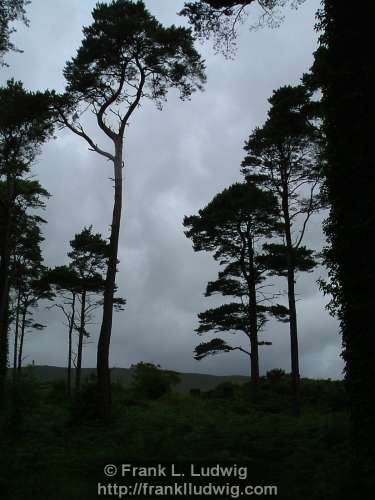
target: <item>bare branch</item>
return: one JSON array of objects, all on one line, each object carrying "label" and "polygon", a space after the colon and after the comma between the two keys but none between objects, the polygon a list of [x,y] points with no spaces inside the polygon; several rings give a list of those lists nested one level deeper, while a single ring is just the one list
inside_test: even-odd
[{"label": "bare branch", "polygon": [[77,135],[81,137],[86,140],[91,147],[90,151],[91,150],[96,152],[114,162],[114,156],[111,154],[103,150],[93,142],[93,141],[84,131],[80,124],[78,128],[68,121],[61,109],[57,109],[59,115],[64,125]]},{"label": "bare branch", "polygon": [[136,96],[134,100],[130,106],[123,119],[119,131],[119,137],[123,137],[125,127],[131,115],[138,105],[142,96],[143,88],[146,80],[146,76],[143,68],[139,62],[138,58],[136,56],[136,64],[140,73],[141,77]]}]

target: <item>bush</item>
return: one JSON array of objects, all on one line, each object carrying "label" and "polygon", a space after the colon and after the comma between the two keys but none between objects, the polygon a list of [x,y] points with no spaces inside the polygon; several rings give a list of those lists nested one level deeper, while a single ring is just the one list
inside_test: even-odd
[{"label": "bush", "polygon": [[268,381],[269,381],[272,383],[276,383],[281,381],[286,375],[285,371],[281,369],[271,369],[273,370],[269,370],[266,375]]},{"label": "bush", "polygon": [[131,389],[137,396],[148,399],[155,400],[168,393],[171,392],[173,386],[179,383],[180,378],[176,372],[170,371],[162,370],[159,365],[155,365],[151,363],[141,362],[131,367],[134,371],[132,380]]},{"label": "bush", "polygon": [[72,422],[78,423],[96,420],[98,417],[98,406],[97,393],[98,393],[96,380],[91,380],[84,384],[79,391],[75,393],[72,402],[71,410]]},{"label": "bush", "polygon": [[213,388],[212,395],[212,396],[217,398],[224,399],[232,399],[234,396],[237,385],[231,382],[223,382],[219,384],[218,384],[214,390]]}]

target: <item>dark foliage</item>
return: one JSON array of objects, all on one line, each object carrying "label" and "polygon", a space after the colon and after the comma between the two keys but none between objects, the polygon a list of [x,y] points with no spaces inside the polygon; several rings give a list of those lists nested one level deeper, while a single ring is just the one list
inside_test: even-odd
[{"label": "dark foliage", "polygon": [[9,51],[19,51],[10,40],[11,35],[16,29],[12,26],[15,21],[21,21],[27,25],[28,25],[28,21],[26,17],[26,12],[25,8],[30,2],[27,0],[0,0],[0,66],[5,64],[3,60],[5,54]]},{"label": "dark foliage", "polygon": [[236,42],[238,34],[238,26],[243,23],[250,14],[252,15],[251,28],[255,28],[266,25],[273,27],[278,26],[283,18],[281,11],[283,7],[289,5],[296,8],[306,0],[195,0],[184,3],[186,4],[179,14],[188,18],[189,22],[193,27],[197,36],[202,39],[213,39],[215,49],[223,53],[227,56],[233,55],[236,48]]},{"label": "dark foliage", "polygon": [[132,380],[131,391],[138,397],[154,400],[158,399],[171,391],[173,386],[177,384],[180,380],[178,375],[176,372],[163,370],[157,365],[150,363],[141,362],[131,367],[134,370]]},{"label": "dark foliage", "polygon": [[372,20],[375,14],[375,4],[368,0],[361,3],[360,10],[353,3],[325,0],[319,16],[319,28],[322,32],[312,75],[308,79],[309,83],[322,90],[323,100],[324,129],[326,141],[325,187],[331,208],[324,228],[330,245],[325,252],[325,259],[329,269],[330,281],[324,289],[333,295],[331,310],[339,316],[343,338],[343,355],[345,362],[346,384],[350,400],[354,449],[360,475],[355,494],[364,496],[373,490],[374,467],[373,452],[375,445],[375,363],[375,339],[373,323],[373,284],[375,277],[375,269],[372,248],[369,239],[375,230],[375,184],[373,152],[373,113],[372,106],[375,71],[371,46]]},{"label": "dark foliage", "polygon": [[112,387],[114,412],[111,426],[103,427],[90,411],[94,410],[95,386],[93,382],[84,387],[72,417],[70,406],[58,398],[59,390],[55,384],[37,384],[30,379],[24,379],[22,408],[27,408],[17,426],[10,429],[8,417],[1,421],[0,436],[2,447],[0,458],[0,484],[2,500],[19,500],[35,494],[41,500],[57,499],[90,500],[96,496],[96,489],[104,464],[127,460],[150,461],[193,462],[197,460],[246,464],[249,472],[248,484],[276,484],[279,489],[278,498],[285,500],[334,500],[345,498],[348,472],[348,421],[345,409],[345,393],[341,382],[301,380],[302,417],[297,421],[291,414],[290,381],[286,376],[276,382],[269,382],[261,378],[258,403],[251,403],[248,385],[222,384],[209,393],[201,392],[200,396],[180,395],[172,392],[157,399],[144,399],[142,404],[127,405],[127,391],[119,386]]}]

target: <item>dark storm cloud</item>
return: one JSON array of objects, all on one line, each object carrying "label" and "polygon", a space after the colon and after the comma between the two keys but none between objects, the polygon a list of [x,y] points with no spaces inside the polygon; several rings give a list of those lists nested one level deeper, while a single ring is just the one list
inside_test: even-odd
[{"label": "dark storm cloud", "polygon": [[[193,331],[197,325],[196,314],[216,302],[202,297],[207,281],[215,278],[218,268],[210,255],[195,254],[183,233],[182,220],[207,204],[216,193],[241,178],[239,168],[243,155],[243,145],[252,129],[264,121],[268,107],[267,100],[275,88],[285,84],[294,84],[310,66],[317,36],[313,29],[315,12],[319,6],[319,0],[310,0],[297,11],[288,12],[281,29],[250,32],[244,26],[241,30],[237,55],[234,60],[226,60],[212,51],[209,44],[199,47],[206,61],[208,81],[205,92],[193,95],[191,101],[181,102],[172,91],[162,113],[151,103],[144,103],[132,118],[125,144],[125,204],[119,251],[120,269],[117,279],[121,295],[128,299],[126,310],[115,316],[111,357],[112,366],[125,366],[141,360],[156,362],[168,368],[209,373],[248,373],[249,361],[242,353],[232,353],[197,362],[192,359],[193,348],[200,340]],[[88,150],[83,141],[64,130],[45,147],[35,172],[52,195],[45,215],[49,222],[44,231],[46,261],[49,266],[65,263],[70,239],[87,224],[107,237],[112,207],[111,165]],[[3,82],[9,75],[22,80],[27,88],[64,88],[61,72],[65,61],[73,56],[80,43],[82,25],[89,24],[94,1],[60,1],[33,0],[30,10],[31,28],[19,27],[16,43],[26,51],[8,58],[11,67],[2,73]],[[325,272],[320,268],[313,273],[299,276],[297,283],[302,375],[340,378],[342,367],[337,323],[324,311],[325,300],[317,290],[316,279]],[[25,348],[30,358],[41,364],[64,365],[66,354],[65,331],[59,311],[42,309],[39,318],[49,324],[45,332],[30,335]],[[287,326],[272,321],[263,335],[273,341],[273,346],[262,349],[261,363],[263,371],[275,367],[289,368],[289,336]],[[183,23],[175,14],[182,5],[182,1],[147,0],[147,7],[164,23]],[[309,244],[318,250],[322,246],[321,215],[312,220],[306,237]],[[93,343],[87,345],[84,355],[84,366],[95,366],[96,342],[100,320],[98,316],[98,323],[91,328]],[[95,130],[95,138],[99,143],[102,139]]]}]

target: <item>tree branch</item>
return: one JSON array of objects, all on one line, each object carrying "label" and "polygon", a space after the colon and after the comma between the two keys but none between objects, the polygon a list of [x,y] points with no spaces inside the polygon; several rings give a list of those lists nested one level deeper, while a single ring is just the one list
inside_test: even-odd
[{"label": "tree branch", "polygon": [[67,119],[64,114],[61,110],[57,108],[57,111],[64,125],[77,135],[81,137],[86,140],[86,142],[92,147],[88,149],[94,151],[112,161],[114,161],[114,156],[98,147],[88,135],[84,131],[81,125],[79,125],[79,128],[74,127]]}]

